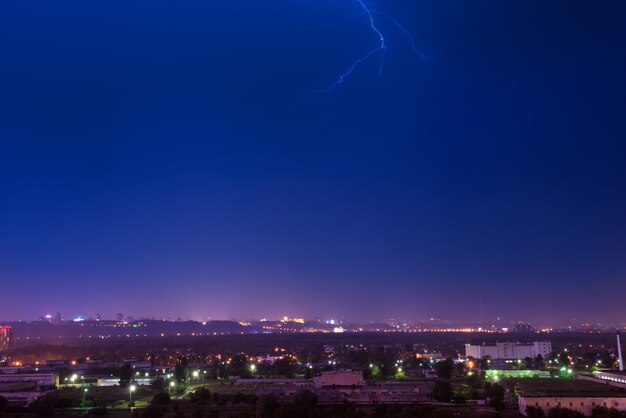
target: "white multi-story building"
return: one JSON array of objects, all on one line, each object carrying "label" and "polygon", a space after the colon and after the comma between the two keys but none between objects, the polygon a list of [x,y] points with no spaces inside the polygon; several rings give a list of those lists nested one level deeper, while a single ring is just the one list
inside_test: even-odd
[{"label": "white multi-story building", "polygon": [[523,359],[528,357],[535,358],[540,355],[544,358],[548,357],[552,350],[551,342],[541,341],[533,342],[498,342],[494,344],[486,344],[478,345],[466,344],[465,348],[466,352],[466,357],[472,357],[478,359],[489,357],[495,359],[512,360]]}]

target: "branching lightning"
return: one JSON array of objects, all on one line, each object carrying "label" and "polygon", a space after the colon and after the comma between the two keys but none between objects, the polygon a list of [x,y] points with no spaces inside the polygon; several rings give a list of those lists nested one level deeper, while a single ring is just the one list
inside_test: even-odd
[{"label": "branching lightning", "polygon": [[392,17],[386,13],[376,12],[376,13],[384,15],[386,17],[398,27],[400,31],[404,33],[407,37],[412,48],[414,52],[422,61],[426,62],[430,62],[432,58],[424,53],[418,49],[416,45],[411,32],[406,29],[402,24]]},{"label": "branching lightning", "polygon": [[422,61],[429,62],[431,58],[420,51],[415,44],[412,33],[396,20],[386,13],[376,11],[369,7],[364,0],[356,0],[360,5],[368,17],[371,30],[379,37],[379,44],[374,48],[361,57],[357,59],[342,73],[338,76],[336,80],[323,90],[315,92],[313,95],[328,94],[334,91],[349,78],[356,69],[363,63],[369,60],[375,55],[380,53],[379,75],[382,76],[387,46],[383,32],[377,25],[373,15],[378,14],[384,16],[397,26],[399,30],[406,35],[414,52]]}]

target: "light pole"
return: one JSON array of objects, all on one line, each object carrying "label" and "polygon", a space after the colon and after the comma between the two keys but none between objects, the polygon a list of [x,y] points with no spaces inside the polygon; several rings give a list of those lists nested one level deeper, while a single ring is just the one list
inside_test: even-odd
[{"label": "light pole", "polygon": [[136,386],[135,385],[131,385],[129,388],[129,408],[132,408],[132,393],[136,390]]},{"label": "light pole", "polygon": [[174,386],[175,386],[175,382],[174,381],[170,381],[169,386],[169,394],[171,397],[171,391]]},{"label": "light pole", "polygon": [[84,388],[83,391],[83,407],[85,407],[86,395],[87,391],[88,393],[88,388]]}]

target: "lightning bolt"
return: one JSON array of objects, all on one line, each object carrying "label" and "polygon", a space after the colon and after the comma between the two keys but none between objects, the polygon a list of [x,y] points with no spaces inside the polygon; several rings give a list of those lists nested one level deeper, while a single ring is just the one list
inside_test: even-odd
[{"label": "lightning bolt", "polygon": [[348,79],[361,64],[367,61],[373,56],[379,53],[381,54],[379,69],[379,75],[382,76],[387,46],[385,40],[382,30],[378,27],[374,18],[374,14],[379,14],[386,17],[398,27],[400,31],[404,33],[408,38],[411,46],[413,50],[423,62],[430,62],[431,58],[419,50],[414,42],[412,33],[406,29],[395,19],[386,13],[376,11],[370,8],[364,0],[356,0],[360,5],[368,17],[371,30],[378,36],[379,40],[378,46],[374,48],[361,57],[357,59],[342,73],[338,77],[334,82],[329,85],[326,89],[315,92],[311,95],[316,96],[324,94],[329,94],[333,92]]},{"label": "lightning bolt", "polygon": [[405,28],[402,24],[388,14],[382,12],[374,11],[374,13],[380,14],[386,17],[399,28],[400,31],[404,33],[407,37],[412,48],[414,52],[422,61],[426,62],[430,62],[432,59],[432,57],[428,56],[418,49],[413,38],[412,33]]}]

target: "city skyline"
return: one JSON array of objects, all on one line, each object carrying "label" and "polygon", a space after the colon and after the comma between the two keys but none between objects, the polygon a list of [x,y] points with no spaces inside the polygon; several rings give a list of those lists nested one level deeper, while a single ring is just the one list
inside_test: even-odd
[{"label": "city skyline", "polygon": [[626,5],[619,1],[557,1],[549,3],[393,0],[373,3],[354,0],[199,2],[67,2],[31,7],[23,1],[0,5],[0,35],[4,40],[0,81],[0,322],[49,314],[114,316],[118,311],[133,316],[240,319],[270,317],[341,318],[365,322],[395,318],[408,321],[431,317],[477,321],[499,317],[545,325],[578,321],[622,323],[626,317],[626,192],[626,54],[624,50]]},{"label": "city skyline", "polygon": [[352,318],[329,315],[314,317],[307,317],[300,315],[267,316],[255,317],[230,317],[226,318],[212,317],[160,317],[141,314],[134,315],[119,313],[104,316],[100,313],[84,313],[65,315],[59,312],[52,314],[45,314],[28,317],[1,320],[0,324],[31,323],[43,322],[58,325],[86,322],[121,323],[128,324],[144,322],[161,322],[174,324],[192,322],[205,325],[211,323],[230,323],[248,326],[265,322],[272,323],[319,324],[356,327],[367,325],[381,325],[411,329],[437,330],[456,329],[465,329],[472,332],[481,330],[488,331],[492,330],[503,332],[518,330],[513,332],[549,332],[553,330],[592,331],[599,330],[603,331],[618,330],[626,328],[626,322],[622,321],[612,322],[599,322],[589,321],[584,318],[572,318],[567,321],[546,321],[534,323],[523,318],[510,318],[494,317],[474,319],[470,318],[441,318],[435,317],[413,318],[398,318],[390,317],[374,320],[364,321]]}]

